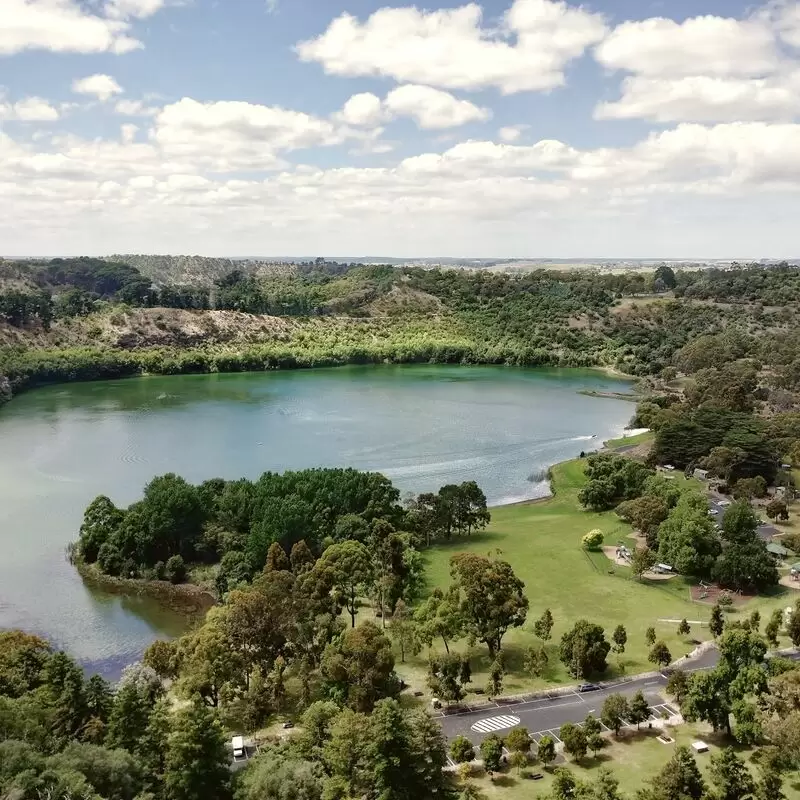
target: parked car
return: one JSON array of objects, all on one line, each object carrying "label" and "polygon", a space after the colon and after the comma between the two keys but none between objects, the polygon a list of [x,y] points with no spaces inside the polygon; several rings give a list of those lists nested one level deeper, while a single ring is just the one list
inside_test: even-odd
[{"label": "parked car", "polygon": [[294,728],[294,723],[290,720],[285,720],[282,725],[283,730],[284,729],[290,729]]},{"label": "parked car", "polygon": [[600,686],[594,683],[587,683],[581,684],[578,688],[578,692],[582,693],[587,692],[597,691],[601,689]]}]

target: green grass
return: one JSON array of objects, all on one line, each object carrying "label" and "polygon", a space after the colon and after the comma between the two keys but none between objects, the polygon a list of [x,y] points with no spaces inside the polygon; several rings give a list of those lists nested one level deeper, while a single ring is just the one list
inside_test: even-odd
[{"label": "green grass", "polygon": [[655,436],[654,432],[644,432],[633,436],[623,437],[607,440],[604,444],[605,448],[613,450],[623,447],[633,446],[649,442],[654,440]]},{"label": "green grass", "polygon": [[[636,790],[643,787],[648,778],[656,774],[670,758],[678,745],[688,745],[700,738],[711,746],[709,752],[695,757],[707,781],[711,755],[730,743],[710,732],[706,725],[682,725],[669,729],[669,735],[676,740],[674,744],[663,744],[657,741],[655,731],[643,731],[638,734],[631,732],[618,741],[608,737],[608,745],[599,753],[597,758],[586,757],[581,764],[559,760],[559,765],[567,765],[581,780],[592,781],[602,766],[609,768],[620,782],[621,793],[631,798]],[[486,776],[478,776],[472,781],[492,800],[529,800],[538,796],[546,796],[552,784],[552,776],[539,765],[533,765],[529,771],[545,773],[544,779],[537,781],[518,777],[514,769],[490,781]],[[789,773],[784,776],[785,783],[783,791],[788,800],[800,800],[800,773]],[[737,748],[741,757],[748,761],[752,751],[743,748]]]},{"label": "green grass", "polygon": [[[711,606],[690,601],[689,582],[679,576],[668,581],[639,581],[632,577],[628,568],[616,567],[601,553],[586,553],[581,546],[581,536],[596,527],[604,532],[606,545],[629,540],[631,529],[612,512],[598,513],[584,511],[577,502],[577,492],[585,480],[582,460],[573,460],[553,467],[553,499],[492,509],[492,522],[485,531],[430,549],[425,555],[429,588],[449,586],[449,557],[461,551],[495,555],[509,562],[524,583],[530,606],[526,625],[510,631],[503,640],[508,672],[502,692],[507,695],[555,684],[573,682],[558,658],[558,643],[563,633],[582,617],[605,627],[608,638],[619,623],[627,627],[628,642],[621,666],[617,657],[611,654],[606,678],[649,671],[655,667],[647,661],[646,629],[653,625],[659,638],[666,642],[674,659],[687,653],[694,647],[688,639],[677,636],[677,623],[658,622],[662,619],[708,621]],[[549,665],[544,678],[534,679],[523,671],[524,650],[539,643],[532,632],[533,622],[549,607],[555,619],[552,639],[548,645]],[[425,689],[427,651],[396,666],[398,671],[413,688]],[[473,672],[473,686],[485,687],[489,662],[487,648],[480,643],[469,649]],[[778,593],[773,597],[753,601],[746,610],[759,607],[764,618],[773,608],[787,605],[787,593]],[[708,629],[694,625],[689,638],[702,640],[709,637]],[[469,648],[466,640],[454,645],[461,652]],[[680,476],[675,478],[688,487],[697,484]]]}]

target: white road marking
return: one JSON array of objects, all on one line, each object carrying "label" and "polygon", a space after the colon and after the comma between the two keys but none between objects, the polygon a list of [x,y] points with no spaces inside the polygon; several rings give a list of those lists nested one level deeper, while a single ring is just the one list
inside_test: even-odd
[{"label": "white road marking", "polygon": [[487,733],[495,731],[508,729],[519,725],[521,721],[519,717],[511,715],[501,715],[480,720],[471,726],[471,730],[482,733]]}]

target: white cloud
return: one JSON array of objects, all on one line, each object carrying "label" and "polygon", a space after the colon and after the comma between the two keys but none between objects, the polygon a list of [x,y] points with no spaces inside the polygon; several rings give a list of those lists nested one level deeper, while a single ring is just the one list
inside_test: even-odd
[{"label": "white cloud", "polygon": [[373,127],[389,120],[401,117],[409,117],[414,119],[419,127],[425,129],[439,129],[458,126],[472,121],[485,121],[491,117],[491,112],[487,109],[479,107],[470,102],[459,99],[447,92],[426,86],[406,84],[389,92],[383,101],[377,96],[371,93],[360,93],[349,98],[340,111],[333,115],[334,119],[349,125],[364,127]]},{"label": "white cloud", "polygon": [[123,90],[113,77],[105,74],[95,74],[81,79],[76,79],[72,84],[72,91],[79,94],[93,96],[102,101],[106,101],[115,95],[123,92]]},{"label": "white cloud", "polygon": [[114,109],[116,113],[125,116],[154,116],[160,111],[158,107],[147,106],[140,100],[122,99],[116,103]]},{"label": "white cloud", "polygon": [[28,122],[46,122],[58,120],[60,116],[59,111],[46,100],[39,97],[28,97],[14,103],[3,102],[0,99],[0,120],[8,120]]},{"label": "white cloud", "polygon": [[473,89],[496,87],[506,94],[529,90],[547,90],[563,85],[565,66],[584,53],[587,47],[601,40],[606,30],[602,16],[555,0],[515,0],[505,17],[502,31],[482,26],[482,9],[475,3],[452,9],[421,11],[415,7],[379,9],[363,23],[347,12],[336,18],[319,37],[298,43],[296,50],[302,60],[320,63],[328,74],[351,76],[385,76],[401,81],[450,88]]},{"label": "white cloud", "polygon": [[120,131],[121,137],[121,141],[126,144],[129,144],[133,142],[139,129],[135,124],[126,123],[126,124],[121,125]]},{"label": "white cloud", "polygon": [[0,5],[0,55],[12,55],[29,49],[59,52],[92,53],[107,52],[124,53],[142,46],[140,42],[129,35],[129,24],[126,19],[105,17],[89,11],[85,5],[75,0],[1,0]]},{"label": "white cloud", "polygon": [[267,13],[272,14],[277,13],[279,6],[279,0],[266,0],[266,5]]},{"label": "white cloud", "polygon": [[778,66],[779,58],[774,33],[762,19],[737,20],[708,15],[690,18],[681,23],[665,18],[652,18],[641,21],[621,23],[595,48],[595,56],[600,63],[611,69],[621,69],[652,77],[676,77],[702,74],[714,76],[757,76],[770,73]]},{"label": "white cloud", "polygon": [[662,123],[687,120],[707,122],[719,121],[788,120],[800,116],[800,69],[790,74],[762,79],[725,78],[706,76],[695,76],[672,79],[653,78],[634,76],[624,79],[622,96],[618,101],[600,104],[594,112],[597,119],[623,119],[640,118]]},{"label": "white cloud", "polygon": [[505,126],[499,129],[498,135],[501,140],[508,143],[513,143],[519,140],[523,133],[529,126],[520,123],[519,125]]},{"label": "white cloud", "polygon": [[178,102],[165,106],[157,115],[153,138],[167,154],[196,160],[213,169],[223,171],[243,169],[272,169],[280,165],[277,153],[298,149],[339,144],[349,138],[362,139],[369,135],[340,127],[327,120],[296,111],[236,101],[201,103],[190,98],[184,98]]},{"label": "white cloud", "polygon": [[795,1],[793,2],[781,3],[775,10],[775,24],[781,38],[787,43],[796,48],[800,48],[800,2]]},{"label": "white cloud", "polygon": [[146,18],[153,15],[165,6],[165,0],[109,0],[105,9],[107,16],[114,18],[126,19],[133,18]]},{"label": "white cloud", "polygon": [[389,91],[384,104],[386,109],[392,116],[408,116],[413,118],[422,129],[438,129],[458,126],[469,122],[486,121],[491,117],[491,111],[464,100],[460,100],[447,92],[426,86],[408,84]]},{"label": "white cloud", "polygon": [[350,125],[371,127],[379,124],[384,119],[385,115],[380,98],[371,93],[366,92],[351,96],[346,102],[340,111],[335,115],[336,119]]}]

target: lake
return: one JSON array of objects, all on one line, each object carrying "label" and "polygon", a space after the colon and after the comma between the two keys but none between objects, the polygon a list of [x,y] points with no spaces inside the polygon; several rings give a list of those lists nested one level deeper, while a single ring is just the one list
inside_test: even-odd
[{"label": "lake", "polygon": [[232,478],[316,466],[345,466],[384,472],[403,493],[435,490],[443,484],[475,479],[494,505],[546,495],[548,486],[536,478],[548,466],[600,446],[603,440],[620,434],[635,409],[629,401],[580,395],[578,390],[625,391],[627,384],[593,371],[425,365],[421,366],[351,367],[303,371],[142,378],[47,387],[22,395],[0,410],[0,628],[20,628],[45,636],[93,670],[113,678],[155,638],[179,635],[185,620],[148,599],[119,597],[86,587],[64,557],[65,546],[77,537],[85,506],[99,493],[124,506],[139,498],[144,484],[157,474],[175,472],[194,482],[217,476]]}]

